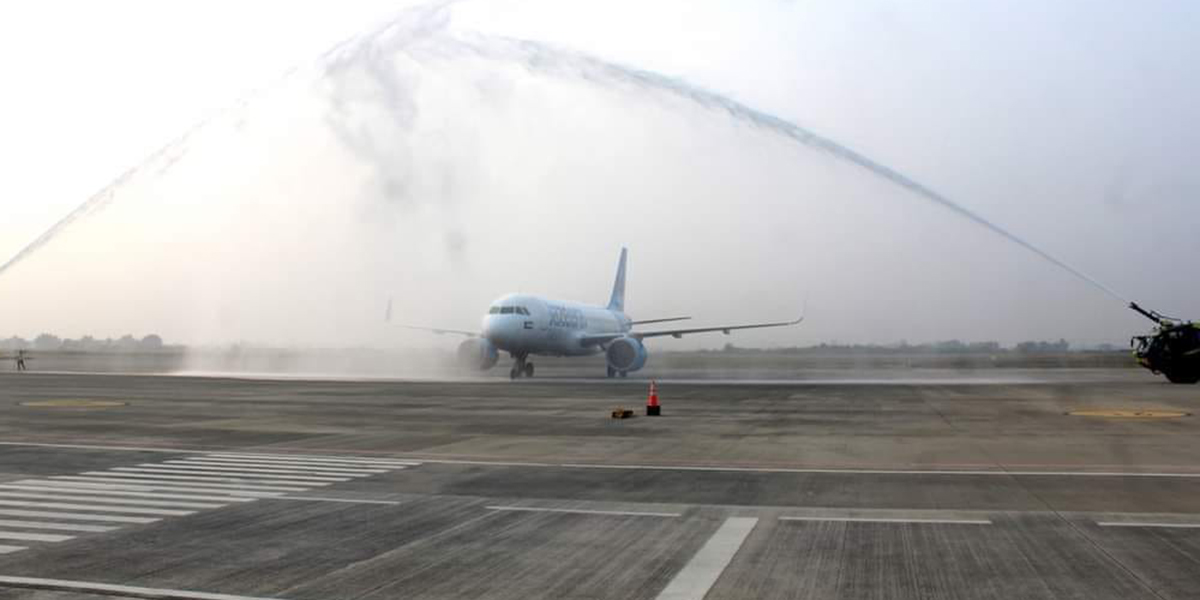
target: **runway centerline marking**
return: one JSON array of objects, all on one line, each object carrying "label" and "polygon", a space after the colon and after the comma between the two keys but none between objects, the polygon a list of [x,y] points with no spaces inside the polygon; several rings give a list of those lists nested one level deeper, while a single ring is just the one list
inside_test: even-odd
[{"label": "runway centerline marking", "polygon": [[[143,587],[80,581],[26,577],[0,576],[0,586],[58,591],[77,592],[160,600],[276,600],[272,599],[227,594]],[[5,552],[4,548],[0,546],[0,552]]]},{"label": "runway centerline marking", "polygon": [[1180,523],[1158,522],[1142,522],[1098,521],[1097,525],[1103,527],[1138,527],[1161,528],[1177,528],[1200,529],[1200,523]]},{"label": "runway centerline marking", "polygon": [[758,522],[758,518],[746,517],[729,517],[716,531],[658,595],[656,600],[702,600],[725,570]]},{"label": "runway centerline marking", "polygon": [[634,511],[604,510],[559,508],[518,506],[505,506],[494,505],[484,507],[488,510],[505,511],[540,512],[597,515],[628,516],[640,516],[673,518],[682,517],[681,513],[656,512]]},{"label": "runway centerline marking", "polygon": [[975,525],[992,525],[993,521],[985,519],[960,519],[938,518],[861,517],[815,516],[779,516],[778,521],[803,521],[836,522],[882,523],[897,524],[952,524]]}]

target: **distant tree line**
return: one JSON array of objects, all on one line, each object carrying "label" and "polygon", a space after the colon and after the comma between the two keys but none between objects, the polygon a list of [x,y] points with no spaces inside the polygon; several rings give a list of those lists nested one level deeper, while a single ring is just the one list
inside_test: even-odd
[{"label": "distant tree line", "polygon": [[27,350],[48,352],[53,351],[116,352],[150,352],[161,351],[166,347],[161,337],[156,334],[149,334],[140,339],[128,334],[116,339],[111,338],[99,339],[89,336],[84,336],[78,339],[63,338],[43,332],[32,340],[28,340],[15,336],[0,340],[0,350]]}]

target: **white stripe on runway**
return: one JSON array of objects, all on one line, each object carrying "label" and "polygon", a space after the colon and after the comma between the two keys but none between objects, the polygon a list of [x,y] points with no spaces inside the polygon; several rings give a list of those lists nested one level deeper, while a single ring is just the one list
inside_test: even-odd
[{"label": "white stripe on runway", "polygon": [[57,502],[48,502],[5,500],[0,500],[0,506],[25,507],[33,508],[56,509],[113,512],[140,514],[174,516],[186,516],[194,513],[194,511],[125,507],[119,506],[102,506],[91,504],[81,504]]},{"label": "white stripe on runway", "polygon": [[445,459],[422,459],[426,463],[519,466],[529,466],[559,468],[634,470],[758,473],[880,475],[986,476],[1055,476],[1200,478],[1200,472],[1181,472],[1045,471],[990,469],[967,470],[947,469],[882,469],[860,468],[806,468],[666,465],[610,464],[567,463],[521,463],[517,462],[495,463],[484,461]]},{"label": "white stripe on runway", "polygon": [[40,529],[87,532],[106,532],[118,529],[118,527],[103,526],[97,525],[75,524],[55,523],[40,521],[34,521],[12,520],[0,519],[0,527],[11,527],[31,529]]},{"label": "white stripe on runway", "polygon": [[388,472],[395,469],[402,469],[407,467],[363,467],[347,465],[335,465],[327,464],[313,465],[300,463],[263,461],[247,459],[222,459],[203,457],[187,457],[189,458],[162,461],[166,464],[198,464],[220,466],[249,466],[267,468],[293,470],[311,472],[318,474],[324,472],[341,472],[361,474],[379,474]]},{"label": "white stripe on runway", "polygon": [[233,458],[316,464],[339,464],[369,466],[387,466],[396,467],[415,466],[419,465],[420,461],[401,459],[386,459],[322,456],[253,454],[221,452],[222,453],[210,453],[203,456],[215,458]]},{"label": "white stripe on runway", "polygon": [[334,485],[334,482],[347,481],[355,478],[339,478],[308,475],[275,475],[253,472],[253,470],[239,469],[231,473],[224,469],[216,469],[209,467],[179,467],[171,466],[163,467],[156,464],[145,464],[145,466],[129,467],[114,467],[108,470],[125,473],[165,473],[175,475],[198,475],[215,476],[215,478],[242,478],[249,479],[303,481],[324,481]]},{"label": "white stripe on runway", "polygon": [[669,518],[681,517],[682,513],[652,512],[630,511],[601,510],[558,508],[529,507],[519,506],[486,506],[485,508],[489,510],[564,513],[595,515],[636,516],[664,517]]},{"label": "white stripe on runway", "polygon": [[23,546],[0,545],[0,554],[5,554],[23,550],[27,548]]},{"label": "white stripe on runway", "polygon": [[260,496],[268,496],[291,492],[304,491],[308,487],[255,485],[231,483],[212,483],[169,481],[155,481],[139,479],[128,479],[128,474],[104,474],[104,476],[52,476],[48,482],[62,481],[62,483],[73,485],[77,483],[109,486],[115,488],[127,489],[177,491],[200,491],[206,493],[226,493],[231,495]]},{"label": "white stripe on runway", "polygon": [[400,501],[368,500],[331,498],[294,496],[279,496],[270,500],[286,500],[309,501],[320,501],[340,503],[375,504],[396,505],[402,504]]},{"label": "white stripe on runway", "polygon": [[52,542],[59,542],[72,539],[76,536],[57,534],[34,533],[24,532],[0,531],[0,539],[11,540],[31,541]]},{"label": "white stripe on runway", "polygon": [[758,522],[758,518],[732,517],[727,519],[704,545],[676,575],[657,597],[658,600],[702,600],[731,561]]},{"label": "white stripe on runway", "polygon": [[779,521],[806,521],[829,522],[860,522],[864,523],[917,524],[957,524],[980,525],[993,525],[992,521],[984,519],[953,519],[931,518],[901,518],[879,517],[851,517],[829,516],[780,516]]},{"label": "white stripe on runway", "polygon": [[174,469],[178,468],[207,471],[237,471],[257,474],[262,473],[280,475],[293,475],[306,478],[311,477],[317,478],[356,477],[361,477],[379,473],[384,473],[388,471],[364,472],[348,472],[344,471],[328,472],[316,472],[297,469],[285,469],[242,464],[238,465],[201,463],[192,461],[164,461],[163,463],[138,465]]},{"label": "white stripe on runway", "polygon": [[130,586],[113,584],[27,577],[0,576],[0,586],[57,591],[78,592],[116,596],[163,600],[272,600],[270,599],[215,593]]},{"label": "white stripe on runway", "polygon": [[[193,476],[123,472],[104,472],[88,471],[84,475],[107,477],[120,477],[139,478],[168,481],[172,480],[217,483],[235,483],[257,485],[286,485],[286,488],[275,488],[276,490],[297,491],[303,491],[309,487],[330,485],[328,483],[318,482],[310,482],[280,481],[272,482],[263,480],[234,477],[221,477]],[[57,479],[64,476],[56,476]]]},{"label": "white stripe on runway", "polygon": [[1189,529],[1196,528],[1200,528],[1200,523],[1180,523],[1158,522],[1115,522],[1103,521],[1096,524],[1102,527],[1139,527],[1162,528],[1185,528]]},{"label": "white stripe on runway", "polygon": [[91,495],[81,496],[76,494],[88,494],[88,491],[76,491],[63,489],[61,493],[55,494],[28,492],[0,491],[0,499],[7,498],[19,498],[95,502],[105,504],[143,506],[171,508],[185,508],[208,509],[222,507],[226,504],[189,502],[148,500],[137,498],[122,498]]},{"label": "white stripe on runway", "polygon": [[[924,469],[828,468],[821,467],[803,468],[770,467],[645,465],[629,464],[617,465],[599,464],[457,459],[420,458],[360,459],[365,460],[384,460],[400,466],[417,466],[425,463],[554,468],[630,469],[675,471],[714,471],[770,473],[894,474],[903,475],[974,476],[1042,476],[1117,477],[1175,478],[1200,478],[1200,471],[1158,471],[1144,472],[1075,470],[1071,471],[1004,470],[1003,465],[992,469]],[[16,446],[91,449],[95,450],[149,452],[240,458],[286,459],[305,455],[267,455],[229,451],[199,450],[191,448],[140,447],[93,444],[76,444],[17,442],[0,442],[0,446]],[[345,460],[327,457],[309,459],[314,461]]]},{"label": "white stripe on runway", "polygon": [[0,508],[0,516],[60,519],[121,523],[134,523],[143,524],[157,522],[159,518],[88,514],[80,513],[71,513],[9,509]]},{"label": "white stripe on runway", "polygon": [[0,489],[13,489],[40,492],[53,492],[142,498],[226,502],[253,502],[255,498],[227,496],[209,496],[152,492],[100,489],[78,485],[67,486],[59,485],[39,485],[35,483],[27,483],[20,482],[11,484],[0,484]]},{"label": "white stripe on runway", "polygon": [[123,472],[154,473],[184,475],[198,475],[216,477],[230,477],[248,479],[256,479],[264,481],[280,481],[284,480],[294,483],[306,484],[310,482],[322,482],[329,483],[350,481],[350,478],[303,476],[271,475],[245,471],[229,472],[215,472],[211,469],[178,467],[138,466],[136,467],[116,467],[109,470],[113,472]]}]

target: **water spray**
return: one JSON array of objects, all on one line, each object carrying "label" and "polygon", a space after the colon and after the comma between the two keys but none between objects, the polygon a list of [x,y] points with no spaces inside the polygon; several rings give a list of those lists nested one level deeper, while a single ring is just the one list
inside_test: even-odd
[{"label": "water spray", "polygon": [[[393,72],[387,68],[389,53],[404,52],[418,62],[463,55],[518,64],[535,74],[581,81],[606,87],[626,87],[687,101],[701,107],[825,153],[862,169],[981,226],[1031,252],[1113,298],[1136,307],[1121,295],[1092,277],[925,185],[842,144],[782,118],[753,108],[725,96],[652,71],[624,66],[578,52],[558,48],[536,41],[479,35],[458,38],[446,32],[450,1],[434,3],[413,8],[381,26],[339,44],[320,57],[327,71],[332,73],[358,60],[367,60],[367,74],[376,79],[386,98],[394,99],[403,95],[404,87],[398,86]],[[0,275],[52,240],[70,225],[104,207],[126,181],[176,148],[183,148],[190,133],[157,153],[141,166],[132,169],[57,223],[0,267]],[[357,145],[358,152],[376,152],[373,148]],[[334,111],[346,110],[335,98]],[[412,118],[408,113],[395,115],[397,119]],[[348,143],[353,136],[341,135]],[[386,107],[392,110],[407,104]]]},{"label": "water spray", "polygon": [[753,108],[725,96],[655,72],[624,66],[584,54],[529,40],[474,35],[471,39],[439,36],[446,49],[468,52],[480,58],[516,62],[531,72],[548,76],[573,79],[608,87],[625,86],[682,99],[708,110],[721,113],[735,120],[786,138],[805,146],[819,150],[860,168],[977,224],[1022,247],[1122,303],[1129,302],[1122,295],[1090,276],[923,184],[840,143],[777,116]]}]

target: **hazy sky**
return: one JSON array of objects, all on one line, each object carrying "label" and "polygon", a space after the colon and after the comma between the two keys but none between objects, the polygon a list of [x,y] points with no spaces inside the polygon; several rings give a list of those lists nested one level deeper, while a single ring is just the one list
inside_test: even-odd
[{"label": "hazy sky", "polygon": [[[234,3],[74,2],[9,3],[0,7],[0,65],[7,80],[0,103],[0,261],[7,259],[91,195],[205,118],[212,118],[169,157],[117,189],[112,203],[0,277],[0,336],[51,331],[68,336],[159,332],[171,340],[223,343],[241,340],[309,345],[427,343],[427,339],[380,323],[386,297],[395,296],[399,321],[473,328],[491,298],[516,290],[603,302],[620,246],[631,247],[629,307],[635,318],[692,314],[699,324],[790,317],[808,297],[809,320],[801,329],[745,333],[731,341],[748,345],[947,339],[1119,341],[1148,324],[1103,295],[985,230],[859,169],[679,98],[472,55],[440,40],[526,39],[677,78],[823,134],[929,186],[1126,294],[1155,308],[1200,319],[1200,279],[1191,276],[1190,259],[1200,254],[1200,173],[1193,164],[1200,139],[1199,6],[1192,2],[514,2],[462,2],[435,17],[433,39],[407,15],[381,38],[362,37],[331,58],[316,59],[336,42],[385,22],[405,5],[389,2]],[[671,347],[724,344],[726,337],[660,342]]]}]

